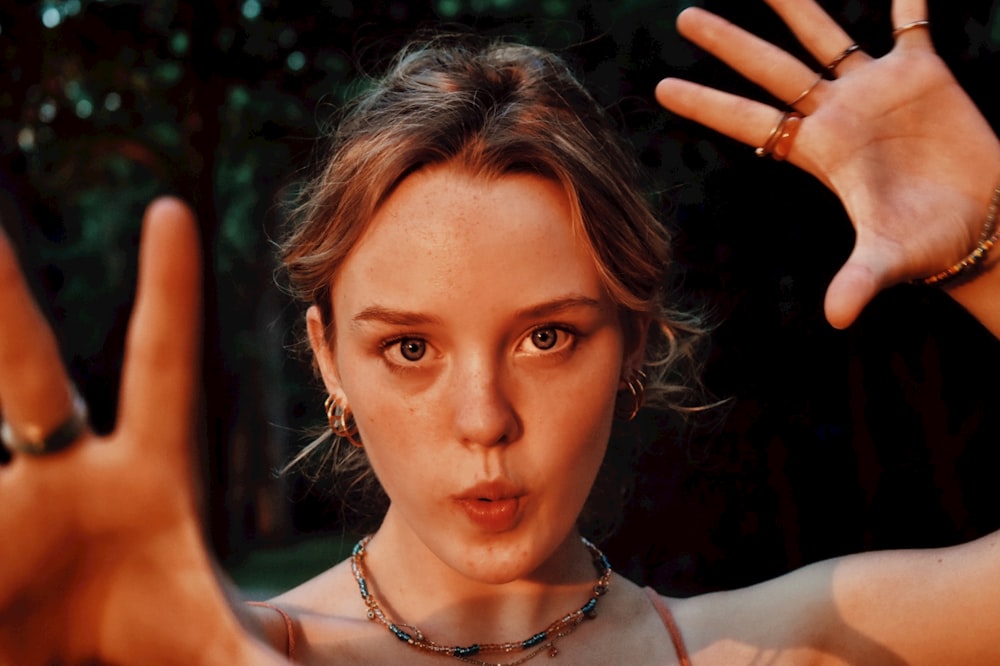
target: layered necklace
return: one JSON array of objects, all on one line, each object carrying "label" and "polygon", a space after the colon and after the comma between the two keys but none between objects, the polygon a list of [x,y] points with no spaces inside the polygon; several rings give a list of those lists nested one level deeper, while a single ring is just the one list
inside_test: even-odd
[{"label": "layered necklace", "polygon": [[[465,646],[447,646],[436,643],[428,638],[415,625],[396,622],[388,617],[372,594],[367,583],[364,562],[366,547],[371,539],[370,534],[359,541],[354,548],[351,557],[351,567],[367,610],[367,618],[382,625],[398,639],[416,649],[429,653],[449,657],[478,666],[514,666],[522,664],[545,650],[551,658],[557,656],[556,641],[570,634],[586,619],[594,619],[599,598],[608,592],[612,570],[606,557],[598,548],[585,538],[581,540],[591,554],[598,578],[593,587],[593,594],[584,605],[556,620],[544,629],[521,641],[498,643],[477,643]],[[483,661],[478,655],[524,653],[517,659],[507,662]]]}]

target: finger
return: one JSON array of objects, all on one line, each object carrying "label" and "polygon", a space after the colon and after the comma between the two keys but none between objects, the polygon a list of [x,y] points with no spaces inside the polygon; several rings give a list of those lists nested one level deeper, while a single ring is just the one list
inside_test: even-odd
[{"label": "finger", "polygon": [[818,81],[818,73],[785,51],[714,14],[697,8],[688,8],[679,15],[677,23],[678,30],[682,35],[724,62],[747,79],[757,84],[779,99],[785,101],[803,101],[802,91],[809,90],[807,103],[802,110],[809,111],[821,96],[825,82]]},{"label": "finger", "polygon": [[824,309],[828,322],[835,328],[844,329],[855,321],[863,309],[887,283],[887,277],[881,269],[882,263],[878,257],[862,248],[856,247],[846,263],[834,277],[827,290]]},{"label": "finger", "polygon": [[672,112],[697,122],[748,145],[761,146],[767,141],[769,134],[781,116],[781,112],[771,106],[685,80],[669,78],[658,83],[655,94],[659,103]]},{"label": "finger", "polygon": [[33,299],[19,267],[17,259],[6,235],[0,229],[0,314],[0,371],[0,403],[3,418],[18,435],[38,442],[60,426],[72,411],[74,394],[59,352],[55,337]]},{"label": "finger", "polygon": [[[926,0],[896,0],[892,7],[892,17],[894,29],[894,35],[897,47],[908,48],[933,48],[929,28],[925,25],[917,25],[917,22],[927,20],[927,11]],[[900,28],[904,29],[897,33]]]},{"label": "finger", "polygon": [[[810,52],[823,67],[828,69],[831,74],[842,75],[870,61],[871,57],[859,50],[845,56],[847,50],[855,41],[817,4],[811,0],[766,0],[767,4],[775,11],[792,31],[801,44]],[[837,61],[843,56],[843,60]]]},{"label": "finger", "polygon": [[144,219],[136,302],[129,326],[126,344],[119,412],[119,430],[128,430],[127,445],[173,447],[175,452],[186,454],[191,438],[192,410],[197,379],[201,337],[201,262],[196,221],[190,208],[177,198],[160,198],[149,205]]}]

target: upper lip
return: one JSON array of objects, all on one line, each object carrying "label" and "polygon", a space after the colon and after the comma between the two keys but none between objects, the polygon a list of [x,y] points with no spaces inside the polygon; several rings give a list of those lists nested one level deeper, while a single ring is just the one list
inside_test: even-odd
[{"label": "upper lip", "polygon": [[461,500],[482,500],[493,501],[517,498],[524,494],[523,490],[511,481],[503,479],[487,481],[478,483],[455,494],[455,498]]}]

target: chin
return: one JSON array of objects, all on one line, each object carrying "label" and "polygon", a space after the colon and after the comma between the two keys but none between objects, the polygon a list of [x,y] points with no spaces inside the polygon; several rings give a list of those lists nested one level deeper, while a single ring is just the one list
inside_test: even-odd
[{"label": "chin", "polygon": [[544,537],[517,530],[505,533],[485,535],[483,539],[460,545],[459,550],[455,555],[458,559],[452,561],[455,569],[470,579],[484,584],[501,585],[531,577],[558,553],[562,544],[571,536],[571,532],[553,544],[550,551],[542,552],[539,548],[545,541]]}]

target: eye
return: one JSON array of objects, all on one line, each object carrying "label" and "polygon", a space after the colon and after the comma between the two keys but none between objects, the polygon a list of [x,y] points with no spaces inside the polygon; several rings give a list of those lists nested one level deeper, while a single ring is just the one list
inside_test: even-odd
[{"label": "eye", "polygon": [[408,361],[415,362],[421,360],[425,354],[427,346],[424,340],[417,338],[405,338],[398,341],[399,354]]},{"label": "eye", "polygon": [[390,371],[397,372],[423,371],[432,363],[436,357],[433,345],[423,337],[399,335],[380,341],[378,345],[378,355]]},{"label": "eye", "polygon": [[531,334],[531,340],[533,345],[540,350],[548,350],[554,347],[558,340],[559,330],[554,328],[549,327],[536,329]]},{"label": "eye", "polygon": [[562,326],[547,325],[534,328],[519,346],[522,352],[538,354],[542,352],[550,354],[565,350],[571,349],[576,339],[575,333]]}]

